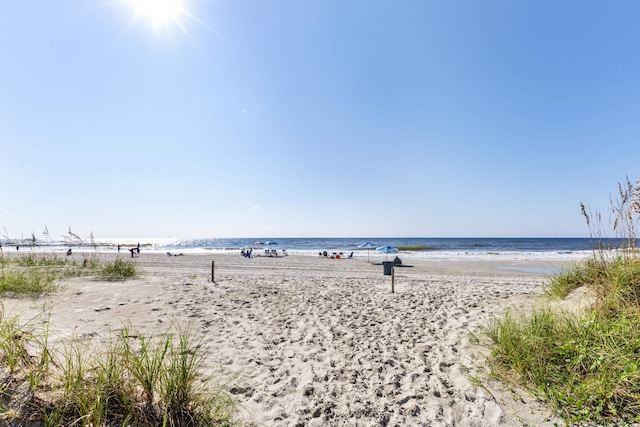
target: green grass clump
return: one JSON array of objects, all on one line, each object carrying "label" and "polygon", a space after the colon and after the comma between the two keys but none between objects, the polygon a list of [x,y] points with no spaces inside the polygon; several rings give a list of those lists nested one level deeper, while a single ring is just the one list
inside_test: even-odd
[{"label": "green grass clump", "polygon": [[43,294],[52,293],[59,288],[54,284],[57,278],[56,274],[50,271],[34,269],[20,270],[2,269],[0,272],[0,294],[16,296],[22,295],[31,296],[37,296]]},{"label": "green grass clump", "polygon": [[121,258],[117,258],[113,261],[104,264],[101,269],[101,273],[105,279],[110,280],[117,280],[119,281],[137,277],[139,274],[138,269],[135,263],[125,260]]},{"label": "green grass clump", "polygon": [[564,298],[572,291],[582,286],[588,287],[594,294],[598,303],[598,308],[602,310],[608,309],[617,312],[623,310],[636,310],[640,305],[640,257],[614,256],[608,259],[591,259],[573,269],[555,276],[545,288],[545,292],[552,297]]},{"label": "green grass clump", "polygon": [[27,344],[33,337],[30,330],[20,327],[19,320],[16,316],[9,318],[4,318],[4,311],[2,308],[2,320],[0,323],[0,362],[13,373],[20,367],[29,362],[29,356],[27,350]]},{"label": "green grass clump", "polygon": [[569,422],[583,422],[610,423],[617,419],[626,422],[640,422],[640,316],[601,317],[598,312],[590,312],[579,315],[555,312],[548,309],[539,309],[530,314],[517,317],[509,314],[503,319],[494,321],[485,332],[493,343],[491,358],[494,374],[504,379],[526,385],[538,395],[548,400],[556,411]]},{"label": "green grass clump", "polygon": [[37,267],[35,266],[43,267],[50,266],[48,267],[56,266],[58,267],[67,265],[70,262],[65,258],[60,257],[54,254],[50,255],[46,254],[38,255],[31,253],[26,255],[22,255],[18,257],[13,258],[13,261],[16,265],[24,267]]},{"label": "green grass clump", "polygon": [[73,425],[84,426],[133,425],[142,427],[161,426],[235,426],[235,403],[224,391],[207,386],[209,378],[202,375],[202,354],[198,349],[191,329],[171,328],[157,338],[147,337],[131,333],[128,326],[124,326],[119,334],[106,345],[98,349],[89,342],[72,341],[65,343],[63,352],[56,352],[49,347],[48,326],[37,331],[33,324],[20,325],[16,317],[7,317],[2,310],[0,314],[0,361],[10,371],[9,380],[1,388],[0,422],[15,419],[27,420],[31,423],[48,426]]},{"label": "green grass clump", "polygon": [[107,280],[117,280],[121,281],[139,276],[138,268],[134,263],[118,258],[111,262],[103,263],[98,256],[84,256],[81,262],[68,258],[63,258],[56,255],[48,255],[27,254],[13,257],[0,257],[0,294],[15,296],[26,296],[35,297],[39,295],[55,292],[59,289],[58,283],[61,279],[99,274]]},{"label": "green grass clump", "polygon": [[592,274],[592,270],[580,266],[576,266],[568,270],[563,271],[553,277],[550,281],[544,288],[546,294],[552,297],[561,299],[567,296],[574,290],[588,284],[593,283],[593,277],[589,276]]}]

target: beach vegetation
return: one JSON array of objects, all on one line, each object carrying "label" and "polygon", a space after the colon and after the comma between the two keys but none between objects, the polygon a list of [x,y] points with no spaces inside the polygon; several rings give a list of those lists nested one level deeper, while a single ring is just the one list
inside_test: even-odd
[{"label": "beach vegetation", "polygon": [[101,268],[101,272],[104,278],[108,280],[119,281],[137,277],[139,273],[137,265],[133,262],[127,261],[119,257],[113,261],[105,263]]},{"label": "beach vegetation", "polygon": [[140,273],[139,269],[135,263],[118,258],[110,262],[103,262],[97,254],[88,255],[84,254],[81,262],[65,257],[61,257],[55,254],[43,254],[29,253],[21,255],[0,257],[0,294],[17,297],[22,296],[28,296],[33,297],[58,291],[60,280],[68,278],[94,275],[98,275],[107,280],[120,281],[138,277]]},{"label": "beach vegetation", "polygon": [[633,184],[628,180],[619,186],[619,198],[612,202],[612,229],[623,243],[620,248],[612,248],[602,243],[607,233],[602,230],[602,217],[588,212],[584,204],[580,206],[594,241],[592,257],[569,271],[563,272],[551,279],[544,291],[552,298],[564,298],[580,287],[590,297],[590,304],[580,310],[558,309],[551,306],[539,307],[528,313],[508,313],[502,318],[492,320],[484,332],[489,341],[491,373],[499,378],[527,386],[533,393],[549,402],[552,408],[570,424],[576,423],[604,425],[640,423],[640,302],[640,260],[636,246],[636,227],[640,214],[640,182]]},{"label": "beach vegetation", "polygon": [[558,272],[555,276],[550,279],[549,282],[543,285],[543,289],[546,295],[551,297],[560,299],[565,298],[573,291],[586,285],[592,283],[593,279],[591,275],[594,271],[590,268],[593,263],[591,259],[584,262],[569,269]]},{"label": "beach vegetation", "polygon": [[[90,341],[71,339],[55,349],[49,344],[48,318],[43,322],[33,320],[22,325],[16,316],[8,316],[2,309],[0,315],[0,356],[4,379],[0,389],[0,421],[9,422],[29,421],[29,425],[57,426],[62,425],[95,426],[119,425],[154,426],[236,426],[236,404],[228,394],[210,386],[210,379],[203,374],[203,356],[191,328],[180,328],[174,325],[157,337],[148,337],[132,331],[127,324],[105,344],[97,346]],[[36,328],[36,323],[45,325]]]},{"label": "beach vegetation", "polygon": [[50,271],[46,270],[30,269],[23,270],[4,268],[0,272],[0,294],[11,296],[31,296],[31,297],[54,292],[59,288],[56,284],[56,275]]}]

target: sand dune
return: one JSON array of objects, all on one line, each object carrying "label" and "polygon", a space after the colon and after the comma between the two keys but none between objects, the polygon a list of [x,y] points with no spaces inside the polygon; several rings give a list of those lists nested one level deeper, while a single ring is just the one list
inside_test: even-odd
[{"label": "sand dune", "polygon": [[[501,391],[501,387],[485,378],[483,348],[470,343],[470,333],[476,333],[491,318],[508,308],[530,304],[541,292],[542,276],[496,269],[496,262],[444,262],[412,261],[413,266],[395,269],[395,293],[391,293],[390,277],[382,275],[382,267],[367,263],[365,259],[330,259],[300,256],[244,258],[238,255],[218,254],[175,257],[144,253],[135,260],[146,274],[139,279],[112,284],[87,277],[66,281],[63,292],[34,301],[3,299],[5,309],[27,319],[46,309],[51,311],[51,338],[53,343],[72,338],[88,339],[99,345],[126,322],[143,334],[163,333],[172,322],[192,326],[202,340],[207,369],[241,404],[243,418],[249,426],[423,426],[552,425],[555,419],[533,399]],[[215,260],[215,284],[211,282],[211,260]]]}]

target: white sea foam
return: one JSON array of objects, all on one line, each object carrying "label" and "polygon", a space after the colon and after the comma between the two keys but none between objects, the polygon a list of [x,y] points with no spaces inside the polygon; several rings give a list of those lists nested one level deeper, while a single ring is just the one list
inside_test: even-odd
[{"label": "white sea foam", "polygon": [[[354,251],[354,257],[359,259],[368,258],[375,261],[390,260],[397,256],[403,259],[414,259],[440,261],[473,260],[503,260],[507,261],[520,260],[549,260],[570,261],[574,260],[578,261],[583,260],[593,255],[592,251],[577,251],[569,252],[547,251],[504,251],[496,252],[474,251],[403,251],[395,253],[385,254],[377,252],[372,250],[368,255],[366,251]],[[293,255],[318,256],[318,251],[300,250],[291,250],[286,253]],[[337,252],[346,258],[351,252]],[[334,254],[331,251],[329,255]]]},{"label": "white sea foam", "polygon": [[[85,242],[81,245],[75,242],[54,242],[33,246],[26,244],[20,244],[20,251],[28,251],[44,253],[54,253],[65,252],[71,247],[74,252],[88,254],[93,252],[108,253],[115,253],[120,244],[122,254],[127,254],[128,249],[140,243],[142,253],[148,252],[155,253],[212,254],[240,253],[240,249],[229,243],[231,247],[219,248],[207,246],[208,241],[204,240],[199,244],[181,239],[169,238],[128,238],[95,239],[92,243]],[[443,261],[470,260],[489,260],[504,261],[539,260],[580,261],[588,258],[593,255],[592,251],[519,251],[515,250],[501,251],[473,250],[469,251],[453,250],[401,251],[397,253],[384,254],[374,250],[358,249],[340,251],[334,250],[329,251],[329,255],[338,254],[347,258],[352,251],[355,259],[369,259],[375,262],[393,259],[396,255],[403,259]],[[265,255],[265,250],[274,251],[281,255],[285,249],[289,255],[317,257],[320,251],[316,249],[293,249],[278,245],[254,248],[253,255]],[[4,246],[4,251],[16,250],[14,246]]]}]

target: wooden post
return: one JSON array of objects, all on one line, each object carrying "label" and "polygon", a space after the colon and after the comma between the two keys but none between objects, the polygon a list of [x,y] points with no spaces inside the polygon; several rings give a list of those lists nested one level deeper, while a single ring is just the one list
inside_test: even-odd
[{"label": "wooden post", "polygon": [[215,261],[212,260],[211,269],[211,280],[214,284],[215,282],[215,277],[214,273],[215,267]]},{"label": "wooden post", "polygon": [[395,276],[394,274],[395,270],[394,266],[392,266],[391,271],[391,292],[394,293],[395,291]]}]

